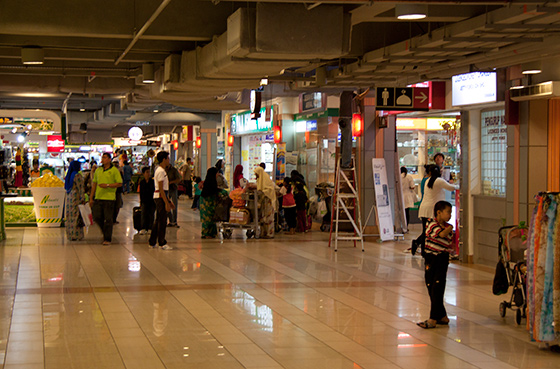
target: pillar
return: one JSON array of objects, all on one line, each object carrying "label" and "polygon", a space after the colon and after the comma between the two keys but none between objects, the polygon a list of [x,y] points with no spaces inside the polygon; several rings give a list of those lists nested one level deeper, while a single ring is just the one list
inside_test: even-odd
[{"label": "pillar", "polygon": [[217,158],[217,135],[216,128],[219,122],[211,121],[205,121],[201,122],[200,135],[202,143],[201,147],[199,150],[199,154],[200,172],[203,179],[206,174],[207,169],[215,165]]}]

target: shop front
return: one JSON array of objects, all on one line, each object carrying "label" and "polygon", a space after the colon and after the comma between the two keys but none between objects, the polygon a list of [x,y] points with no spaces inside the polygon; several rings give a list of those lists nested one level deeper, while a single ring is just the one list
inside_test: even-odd
[{"label": "shop front", "polygon": [[294,115],[294,134],[292,138],[294,142],[294,150],[286,153],[286,170],[287,176],[293,170],[298,170],[305,178],[309,189],[314,188],[317,184],[327,182],[334,183],[335,177],[336,154],[337,140],[340,140],[338,124],[338,109],[334,108],[328,108],[320,112]]},{"label": "shop front", "polygon": [[476,72],[453,76],[452,81],[452,105],[461,111],[462,122],[460,143],[464,154],[460,163],[461,171],[457,174],[461,184],[461,222],[465,231],[461,232],[461,243],[466,246],[462,249],[465,261],[492,265],[496,264],[498,253],[498,229],[506,223],[511,222],[511,214],[507,209],[506,195],[508,184],[508,139],[509,131],[506,125],[504,95],[505,84],[500,86],[498,75],[501,72]]},{"label": "shop front", "polygon": [[[268,107],[270,111],[267,117],[266,108],[262,107],[260,113],[260,117],[256,119],[251,119],[251,112],[246,112],[230,115],[230,133],[233,138],[240,141],[239,145],[241,157],[240,162],[244,169],[243,176],[251,181],[255,180],[254,172],[261,162],[266,164],[265,172],[269,174],[271,178],[274,178],[276,145],[274,142],[272,112],[272,107]],[[233,173],[233,169],[229,172]]]},{"label": "shop front", "polygon": [[[448,181],[455,181],[459,178],[460,172],[459,159],[460,153],[460,131],[461,119],[454,112],[447,116],[419,118],[409,117],[396,117],[397,143],[399,166],[407,168],[408,172],[414,179],[416,184],[420,183],[424,175],[424,165],[429,164],[434,164],[434,156],[439,153],[444,154],[442,177]],[[416,195],[421,196],[421,190],[418,186]],[[447,201],[451,201],[451,194],[448,195]]]}]

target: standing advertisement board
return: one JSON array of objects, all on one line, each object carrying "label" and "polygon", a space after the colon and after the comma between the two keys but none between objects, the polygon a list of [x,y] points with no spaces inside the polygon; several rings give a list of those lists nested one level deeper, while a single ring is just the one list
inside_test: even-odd
[{"label": "standing advertisement board", "polygon": [[387,175],[385,159],[381,158],[374,158],[372,161],[373,175],[375,195],[376,196],[377,222],[379,229],[380,239],[383,241],[394,241],[394,227],[391,203]]}]

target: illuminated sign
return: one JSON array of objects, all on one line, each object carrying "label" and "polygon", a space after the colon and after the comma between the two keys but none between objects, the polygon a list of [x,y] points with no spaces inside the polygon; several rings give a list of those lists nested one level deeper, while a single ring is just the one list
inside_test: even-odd
[{"label": "illuminated sign", "polygon": [[47,152],[52,153],[57,153],[64,152],[65,144],[64,140],[63,140],[61,135],[51,135],[47,136]]},{"label": "illuminated sign", "polygon": [[[231,117],[231,135],[237,135],[255,133],[264,133],[272,131],[273,122],[265,120],[265,115],[266,108],[264,107],[260,109],[260,117],[257,119],[251,119],[251,113],[247,112],[239,114],[233,114]],[[268,108],[272,110],[272,106]]]},{"label": "illuminated sign", "polygon": [[317,121],[315,120],[311,120],[313,121],[306,121],[306,130],[309,131],[316,131],[317,129]]},{"label": "illuminated sign", "polygon": [[138,141],[142,138],[143,134],[143,132],[141,128],[137,127],[131,127],[128,132],[128,136],[131,140]]},{"label": "illuminated sign", "polygon": [[465,74],[457,75],[452,77],[452,106],[458,106],[493,102],[497,101],[497,81],[496,72],[474,72]]},{"label": "illuminated sign", "polygon": [[427,130],[441,130],[445,129],[443,127],[446,123],[450,125],[454,124],[456,122],[456,118],[454,117],[450,117],[448,118],[428,118],[427,121]]},{"label": "illuminated sign", "polygon": [[426,128],[426,119],[422,118],[397,118],[396,121],[396,126],[397,130],[425,130]]}]

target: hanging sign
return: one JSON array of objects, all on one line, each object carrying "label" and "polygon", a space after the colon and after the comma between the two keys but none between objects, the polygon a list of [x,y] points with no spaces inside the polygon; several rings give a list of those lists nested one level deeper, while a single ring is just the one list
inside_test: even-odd
[{"label": "hanging sign", "polygon": [[143,132],[141,128],[135,126],[135,127],[130,128],[128,132],[128,136],[131,140],[138,141],[142,138],[143,134]]},{"label": "hanging sign", "polygon": [[48,135],[47,138],[47,152],[52,153],[57,153],[64,152],[65,144],[64,140],[63,140],[61,135]]},{"label": "hanging sign", "polygon": [[377,217],[377,222],[379,229],[380,239],[383,241],[394,241],[394,225],[387,176],[385,159],[381,158],[374,158],[372,161],[374,187],[376,199]]},{"label": "hanging sign", "polygon": [[383,110],[415,111],[425,111],[429,110],[429,89],[424,87],[377,87],[376,92],[376,109]]}]

